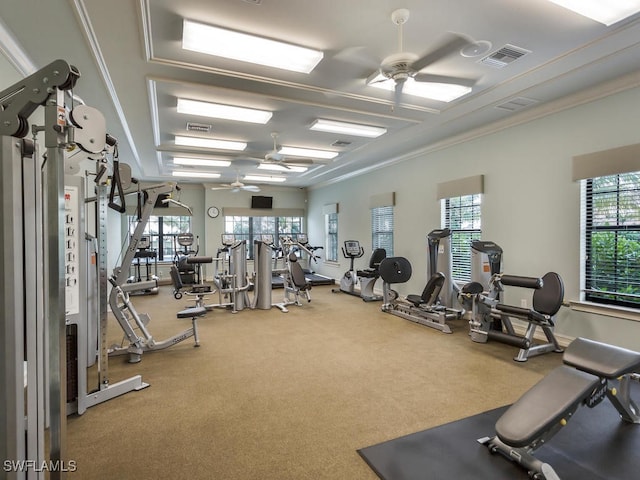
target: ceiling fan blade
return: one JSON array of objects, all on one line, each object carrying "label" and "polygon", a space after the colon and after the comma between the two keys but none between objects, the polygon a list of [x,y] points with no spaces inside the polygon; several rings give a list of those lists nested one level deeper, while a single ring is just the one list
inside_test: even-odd
[{"label": "ceiling fan blade", "polygon": [[336,53],[333,58],[339,61],[352,64],[364,68],[368,70],[377,68],[382,61],[374,55],[366,46],[356,46],[354,47],[348,47]]},{"label": "ceiling fan blade", "polygon": [[260,192],[260,187],[259,187],[255,185],[244,185],[243,187],[239,187],[243,190],[253,192]]},{"label": "ceiling fan blade", "polygon": [[464,86],[470,87],[475,86],[476,80],[457,77],[446,76],[429,74],[427,73],[418,73],[412,77],[417,82],[438,83],[447,84],[451,84]]},{"label": "ceiling fan blade", "polygon": [[471,43],[468,39],[456,34],[449,34],[447,40],[435,49],[426,54],[412,63],[410,67],[415,71],[418,72],[427,66],[461,49],[465,46]]},{"label": "ceiling fan blade", "polygon": [[289,165],[312,165],[316,163],[313,159],[307,158],[302,158],[292,159],[294,158],[284,161],[282,166]]},{"label": "ceiling fan blade", "polygon": [[367,77],[365,81],[366,85],[368,85],[381,82],[386,81],[389,79],[384,73],[384,71],[380,68],[379,68]]},{"label": "ceiling fan blade", "polygon": [[219,186],[217,187],[211,187],[211,190],[226,190],[232,187],[230,184],[219,184]]}]

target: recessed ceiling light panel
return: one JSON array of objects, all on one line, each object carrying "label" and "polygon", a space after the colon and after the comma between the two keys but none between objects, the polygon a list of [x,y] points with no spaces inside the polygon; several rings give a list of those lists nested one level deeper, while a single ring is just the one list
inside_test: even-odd
[{"label": "recessed ceiling light panel", "polygon": [[198,147],[214,149],[218,149],[240,151],[245,149],[247,145],[246,142],[231,141],[198,137],[182,136],[175,136],[175,145]]},{"label": "recessed ceiling light panel", "polygon": [[286,155],[297,157],[313,158],[324,159],[332,159],[339,155],[339,152],[306,148],[291,147],[283,146],[278,152],[283,155],[288,156]]},{"label": "recessed ceiling light panel", "polygon": [[220,173],[207,172],[189,171],[173,171],[171,175],[178,177],[185,177],[190,178],[188,177],[207,178],[218,178],[221,176]]},{"label": "recessed ceiling light panel", "polygon": [[209,167],[228,167],[232,162],[228,160],[210,159],[191,158],[185,157],[174,157],[172,162],[176,165],[200,166]]},{"label": "recessed ceiling light panel", "polygon": [[252,123],[266,124],[272,116],[272,112],[268,111],[242,107],[178,98],[177,101],[177,111],[178,113],[237,121]]},{"label": "recessed ceiling light panel", "polygon": [[640,0],[550,0],[551,2],[608,26],[613,24],[639,12],[640,10]]},{"label": "recessed ceiling light panel", "polygon": [[374,138],[378,137],[387,132],[386,128],[374,126],[358,124],[354,123],[337,121],[322,119],[316,119],[310,127],[311,130],[342,134]]},{"label": "recessed ceiling light panel", "polygon": [[323,52],[316,50],[221,28],[184,19],[182,45],[183,49],[276,68],[303,73],[310,73],[323,57]]},{"label": "recessed ceiling light panel", "polygon": [[286,181],[286,177],[280,176],[253,175],[245,175],[242,179],[247,181],[262,182],[267,182],[280,183]]},{"label": "recessed ceiling light panel", "polygon": [[[444,83],[422,82],[417,82],[412,78],[408,78],[405,83],[403,89],[403,93],[424,98],[445,102],[449,102],[468,94],[473,88],[463,85]],[[391,91],[395,91],[395,83],[391,80],[371,83],[369,85],[373,87]]]}]

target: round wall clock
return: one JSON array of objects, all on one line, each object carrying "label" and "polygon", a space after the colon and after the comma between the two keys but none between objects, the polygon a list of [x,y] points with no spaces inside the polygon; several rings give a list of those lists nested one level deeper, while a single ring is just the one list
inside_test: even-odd
[{"label": "round wall clock", "polygon": [[208,216],[212,218],[215,218],[219,216],[220,212],[218,208],[214,206],[210,207],[209,207],[207,211]]}]

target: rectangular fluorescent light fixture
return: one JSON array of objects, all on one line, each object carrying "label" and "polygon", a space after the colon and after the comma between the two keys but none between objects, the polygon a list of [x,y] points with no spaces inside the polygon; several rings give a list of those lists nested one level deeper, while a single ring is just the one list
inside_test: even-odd
[{"label": "rectangular fluorescent light fixture", "polygon": [[297,173],[302,173],[307,171],[308,169],[307,167],[290,165],[286,167],[281,165],[268,163],[261,163],[258,167],[259,170],[265,170],[286,172]]},{"label": "rectangular fluorescent light fixture", "polygon": [[268,111],[228,105],[178,98],[177,101],[177,112],[180,113],[221,119],[239,121],[251,123],[265,124],[272,118],[272,112]]},{"label": "rectangular fluorescent light fixture", "polygon": [[194,158],[178,157],[173,157],[173,163],[177,165],[197,166],[210,167],[227,167],[231,165],[231,161],[227,160],[207,159]]},{"label": "rectangular fluorescent light fixture", "polygon": [[353,123],[321,119],[316,119],[309,128],[312,130],[333,133],[374,138],[381,136],[387,132],[386,128]]},{"label": "rectangular fluorescent light fixture", "polygon": [[248,143],[243,142],[223,140],[204,138],[200,137],[180,136],[175,136],[175,145],[198,147],[214,149],[218,149],[240,151],[245,149]]},{"label": "rectangular fluorescent light fixture", "polygon": [[312,49],[229,30],[184,19],[183,24],[183,31],[182,48],[188,50],[231,59],[307,74],[311,72],[323,57],[323,52]]},{"label": "rectangular fluorescent light fixture", "polygon": [[242,179],[247,181],[264,182],[271,182],[278,183],[286,181],[286,177],[280,176],[273,176],[253,175],[245,175]]},{"label": "rectangular fluorescent light fixture", "polygon": [[549,0],[553,3],[608,26],[635,14],[640,11],[640,0]]},{"label": "rectangular fluorescent light fixture", "polygon": [[339,152],[330,151],[313,149],[306,148],[290,147],[284,147],[281,148],[278,152],[285,156],[288,155],[296,157],[314,158],[321,159],[332,159],[339,155]]},{"label": "rectangular fluorescent light fixture", "polygon": [[[472,88],[467,86],[454,84],[425,82],[417,82],[412,78],[408,78],[404,84],[402,92],[406,94],[443,102],[449,102],[461,97],[472,91]],[[372,83],[368,84],[373,87],[391,91],[395,91],[395,85],[392,80]]]},{"label": "rectangular fluorescent light fixture", "polygon": [[188,171],[173,171],[171,175],[178,177],[184,177],[207,178],[218,178],[222,175],[219,173],[208,172]]}]

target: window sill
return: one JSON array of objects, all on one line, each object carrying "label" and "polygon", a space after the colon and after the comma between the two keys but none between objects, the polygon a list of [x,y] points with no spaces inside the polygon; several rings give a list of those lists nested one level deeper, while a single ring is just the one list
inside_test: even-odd
[{"label": "window sill", "polygon": [[325,261],[327,260],[323,261],[323,265],[327,266],[328,267],[332,267],[336,268],[340,266],[339,262],[331,261]]},{"label": "window sill", "polygon": [[629,308],[604,305],[582,301],[569,301],[571,309],[582,312],[614,317],[634,321],[640,322],[640,311]]}]

